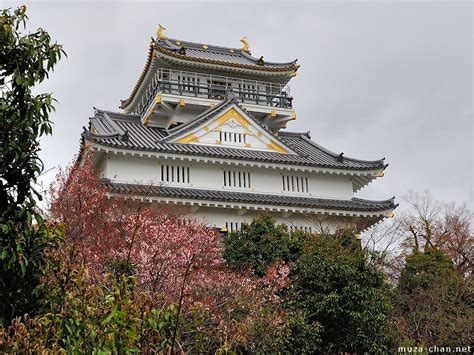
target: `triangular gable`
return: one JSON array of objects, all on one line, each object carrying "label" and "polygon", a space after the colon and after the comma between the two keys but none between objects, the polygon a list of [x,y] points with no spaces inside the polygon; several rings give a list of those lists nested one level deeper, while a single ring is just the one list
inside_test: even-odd
[{"label": "triangular gable", "polygon": [[182,128],[172,133],[166,141],[170,143],[212,145],[225,147],[256,150],[271,151],[286,154],[295,154],[292,150],[274,135],[262,126],[236,103],[227,101],[217,106],[212,110],[208,111],[204,116],[200,116]]}]

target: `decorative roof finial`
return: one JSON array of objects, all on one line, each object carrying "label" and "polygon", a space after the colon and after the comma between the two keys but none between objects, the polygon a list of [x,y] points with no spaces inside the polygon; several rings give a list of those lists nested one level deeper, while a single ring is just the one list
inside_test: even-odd
[{"label": "decorative roof finial", "polygon": [[344,162],[344,153],[342,152],[338,155],[337,160],[339,162]]},{"label": "decorative roof finial", "polygon": [[161,40],[163,40],[167,38],[164,33],[164,31],[167,29],[164,27],[160,24],[159,23],[159,28],[157,32],[157,37]]},{"label": "decorative roof finial", "polygon": [[240,49],[247,52],[249,52],[249,44],[246,37],[245,36],[241,38],[240,41],[243,45],[244,46]]}]

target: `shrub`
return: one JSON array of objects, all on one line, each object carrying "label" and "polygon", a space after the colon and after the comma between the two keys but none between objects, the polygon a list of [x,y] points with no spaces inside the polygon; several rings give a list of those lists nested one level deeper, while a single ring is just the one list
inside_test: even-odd
[{"label": "shrub", "polygon": [[406,257],[406,264],[402,270],[397,290],[396,306],[397,316],[403,336],[407,339],[411,339],[416,344],[427,346],[433,344],[440,346],[451,347],[459,346],[459,344],[471,344],[474,340],[473,332],[474,316],[474,295],[473,291],[474,281],[472,276],[465,277],[456,271],[453,261],[441,251],[433,248],[426,244],[424,252],[416,252]]},{"label": "shrub", "polygon": [[164,352],[172,348],[172,336],[175,325],[177,309],[174,305],[155,304],[147,294],[136,290],[134,277],[123,276],[118,280],[108,275],[101,277],[90,275],[83,265],[76,266],[66,265],[59,260],[63,257],[57,254],[56,262],[52,262],[43,282],[43,287],[49,289],[42,304],[42,315],[35,318],[27,316],[17,317],[7,329],[0,329],[0,351],[8,353],[24,352],[29,353],[58,352],[71,353],[99,353]]},{"label": "shrub", "polygon": [[291,260],[300,253],[300,241],[303,235],[302,233],[295,233],[291,235],[287,232],[287,228],[283,225],[276,225],[274,218],[268,214],[264,213],[259,215],[249,224],[243,224],[242,229],[238,231],[231,233],[224,238],[224,251],[223,256],[231,268],[235,270],[246,270],[251,267],[255,275],[261,277],[265,275],[269,266],[278,260],[286,262]]},{"label": "shrub", "polygon": [[294,264],[290,274],[292,284],[289,290],[289,297],[288,302],[290,306],[307,314],[306,320],[311,324],[317,323],[321,325],[321,346],[328,351],[342,352],[369,351],[386,351],[391,344],[389,333],[390,324],[389,319],[391,308],[389,289],[382,274],[369,264],[364,251],[353,247],[351,243],[347,246],[347,232],[345,231],[342,239],[337,235],[313,235],[306,238],[302,255]]}]

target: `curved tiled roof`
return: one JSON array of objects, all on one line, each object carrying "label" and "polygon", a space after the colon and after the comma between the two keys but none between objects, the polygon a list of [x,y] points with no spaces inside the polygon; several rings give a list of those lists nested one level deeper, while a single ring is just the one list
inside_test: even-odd
[{"label": "curved tiled roof", "polygon": [[187,188],[180,188],[163,186],[116,183],[109,180],[103,180],[102,183],[109,191],[119,194],[127,194],[139,196],[152,196],[190,200],[200,200],[221,202],[253,204],[277,206],[282,206],[343,211],[372,212],[384,212],[394,210],[398,205],[394,203],[394,198],[380,201],[367,200],[358,198],[353,198],[349,200],[340,200],[293,196],[289,196],[284,194],[276,195],[215,190],[207,190]]},{"label": "curved tiled roof", "polygon": [[268,62],[259,58],[252,57],[249,52],[240,49],[230,48],[178,40],[172,39],[156,39],[154,47],[158,52],[187,61],[192,61],[227,66],[235,66],[243,68],[261,71],[275,71],[284,72],[297,70],[298,66],[296,60],[285,63]]},{"label": "curved tiled roof", "polygon": [[289,76],[294,75],[299,67],[296,63],[296,60],[284,63],[267,62],[261,58],[252,57],[249,52],[239,49],[204,44],[173,39],[157,39],[151,41],[144,68],[129,97],[121,102],[120,108],[123,108],[130,104],[138,91],[150,68],[154,54],[161,56],[165,59],[174,59],[184,63],[186,62],[195,64],[199,63],[224,67],[232,67],[251,70],[264,73],[267,72],[274,72]]},{"label": "curved tiled roof", "polygon": [[243,148],[242,149],[207,145],[171,143],[165,142],[171,132],[163,128],[153,127],[142,124],[139,116],[130,114],[123,114],[97,110],[95,116],[90,119],[89,130],[83,131],[83,137],[88,140],[104,146],[122,149],[189,155],[227,159],[241,160],[304,166],[328,168],[346,170],[372,170],[383,169],[387,166],[382,159],[371,161],[359,160],[339,155],[320,146],[311,140],[308,133],[291,133],[279,132],[278,139],[297,154],[284,154],[276,152],[262,151]]}]

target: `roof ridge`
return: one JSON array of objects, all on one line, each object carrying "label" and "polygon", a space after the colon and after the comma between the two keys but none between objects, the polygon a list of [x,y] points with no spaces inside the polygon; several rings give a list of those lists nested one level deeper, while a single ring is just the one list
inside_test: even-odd
[{"label": "roof ridge", "polygon": [[115,121],[109,116],[107,112],[103,112],[102,115],[103,118],[115,132],[121,136],[125,134],[127,134],[126,133],[123,129],[119,127]]},{"label": "roof ridge", "polygon": [[[217,45],[210,44],[206,43],[195,42],[186,40],[182,40],[173,38],[168,38],[164,40],[161,41],[165,42],[167,40],[170,42],[174,45],[178,46],[183,45],[190,45],[202,48],[202,46],[208,46],[207,50],[208,49],[212,49],[224,51],[230,51],[231,49],[235,51],[240,51],[244,52],[239,48],[233,47],[228,47]],[[158,40],[159,44],[160,40]]]},{"label": "roof ridge", "polygon": [[[239,48],[233,47],[229,47],[204,43],[190,41],[186,40],[182,40],[171,38],[167,38],[163,40],[159,40],[156,42],[159,46],[160,41],[177,48],[176,50],[182,47],[187,47],[185,46],[194,47],[196,49],[213,50],[226,53],[236,54],[240,54],[256,63],[261,59],[251,55],[251,51],[246,51]],[[297,63],[297,59],[291,61],[285,62],[275,62],[265,61],[266,64],[273,65],[289,65]],[[203,48],[205,46],[208,48]]]},{"label": "roof ridge", "polygon": [[310,131],[303,132],[291,131],[285,131],[281,130],[283,131],[279,131],[279,136],[295,136],[297,137],[304,136],[308,138],[311,138]]},{"label": "roof ridge", "polygon": [[114,116],[120,116],[120,118],[131,119],[137,118],[141,118],[140,115],[129,113],[112,111],[110,110],[105,110],[96,108],[97,113],[105,113],[110,114]]},{"label": "roof ridge", "polygon": [[[274,62],[266,61],[265,59],[264,63],[268,65],[289,65],[296,64],[297,60],[296,58],[295,60],[288,62]],[[255,58],[257,57],[252,56],[250,52],[241,51],[242,55],[247,58],[255,62],[256,63],[260,61],[260,58]],[[263,59],[263,56],[260,57]]]},{"label": "roof ridge", "polygon": [[311,139],[305,136],[301,136],[304,140],[311,144],[318,149],[334,157],[334,158],[343,157],[343,159],[355,162],[364,163],[382,163],[386,159],[385,158],[374,160],[366,160],[353,158],[341,155],[344,153],[342,153],[338,154],[327,148],[317,143]]}]

